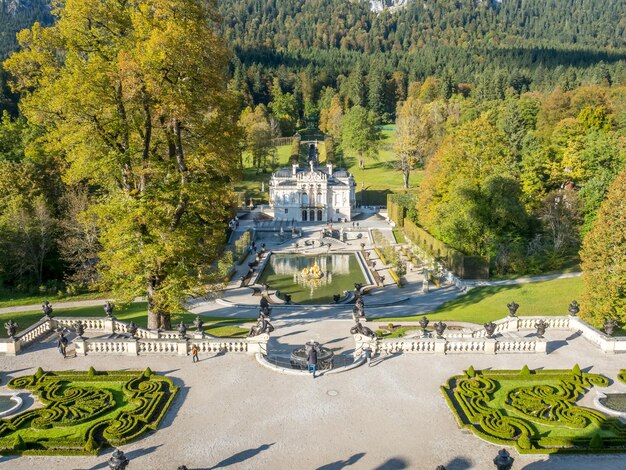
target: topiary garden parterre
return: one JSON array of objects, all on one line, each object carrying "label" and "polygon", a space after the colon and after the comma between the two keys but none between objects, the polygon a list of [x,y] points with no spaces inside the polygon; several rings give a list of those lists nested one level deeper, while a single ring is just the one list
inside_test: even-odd
[{"label": "topiary garden parterre", "polygon": [[40,369],[33,375],[14,378],[8,384],[9,388],[29,390],[38,397],[44,407],[28,410],[15,416],[0,420],[0,454],[49,455],[72,455],[97,454],[101,448],[124,444],[151,430],[156,430],[178,390],[168,378],[154,374],[148,369],[144,371],[121,371],[97,372],[92,368],[87,371],[44,372]]},{"label": "topiary garden parterre", "polygon": [[495,443],[515,446],[520,453],[595,452],[626,452],[626,426],[617,419],[595,410],[578,406],[577,402],[593,386],[607,386],[610,380],[598,374],[584,373],[577,365],[571,370],[529,370],[526,366],[521,370],[493,370],[475,371],[472,367],[462,375],[450,378],[442,388],[443,394],[462,427],[468,428],[481,438]]}]

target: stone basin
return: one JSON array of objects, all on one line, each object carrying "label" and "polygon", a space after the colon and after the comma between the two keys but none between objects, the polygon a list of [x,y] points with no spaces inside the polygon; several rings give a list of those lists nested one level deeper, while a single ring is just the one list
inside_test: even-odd
[{"label": "stone basin", "polygon": [[319,345],[319,343],[308,343],[304,346],[293,350],[290,356],[290,362],[293,369],[307,369],[307,362],[308,350],[312,347],[316,347],[318,352],[317,369],[320,370],[328,370],[333,368],[333,360],[334,354],[332,350],[328,348]]},{"label": "stone basin", "polygon": [[18,411],[22,407],[23,401],[18,393],[0,393],[0,417],[8,416]]}]

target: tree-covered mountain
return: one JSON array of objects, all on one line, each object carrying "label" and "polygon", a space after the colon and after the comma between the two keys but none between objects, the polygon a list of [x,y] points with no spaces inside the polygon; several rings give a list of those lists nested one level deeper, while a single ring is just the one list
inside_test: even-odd
[{"label": "tree-covered mountain", "polygon": [[30,27],[36,20],[44,24],[49,24],[53,21],[50,12],[50,0],[0,0],[0,59],[4,58],[17,47],[17,42],[15,37],[16,33],[22,29]]}]

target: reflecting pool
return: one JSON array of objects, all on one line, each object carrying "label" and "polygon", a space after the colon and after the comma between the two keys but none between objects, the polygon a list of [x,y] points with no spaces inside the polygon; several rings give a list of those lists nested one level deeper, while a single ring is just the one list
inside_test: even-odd
[{"label": "reflecting pool", "polygon": [[333,303],[333,294],[341,294],[345,291],[354,289],[354,283],[366,283],[355,254],[340,254],[334,253],[315,255],[302,255],[273,253],[257,282],[269,284],[271,289],[280,291],[281,297],[285,294],[291,294],[293,303],[312,304],[322,304]]}]

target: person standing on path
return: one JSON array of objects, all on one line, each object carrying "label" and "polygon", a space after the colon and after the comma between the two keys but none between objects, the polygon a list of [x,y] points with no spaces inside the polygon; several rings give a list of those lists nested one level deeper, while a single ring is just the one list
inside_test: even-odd
[{"label": "person standing on path", "polygon": [[59,352],[64,356],[62,357],[66,358],[66,354],[68,341],[66,337],[61,332],[57,345]]},{"label": "person standing on path", "polygon": [[195,363],[199,361],[198,354],[198,347],[195,343],[194,345],[193,343],[191,351],[192,355],[192,362]]},{"label": "person standing on path", "polygon": [[315,347],[311,347],[307,355],[307,361],[308,371],[309,373],[313,372],[313,378],[316,378],[317,362],[318,357],[317,356],[317,351]]}]

